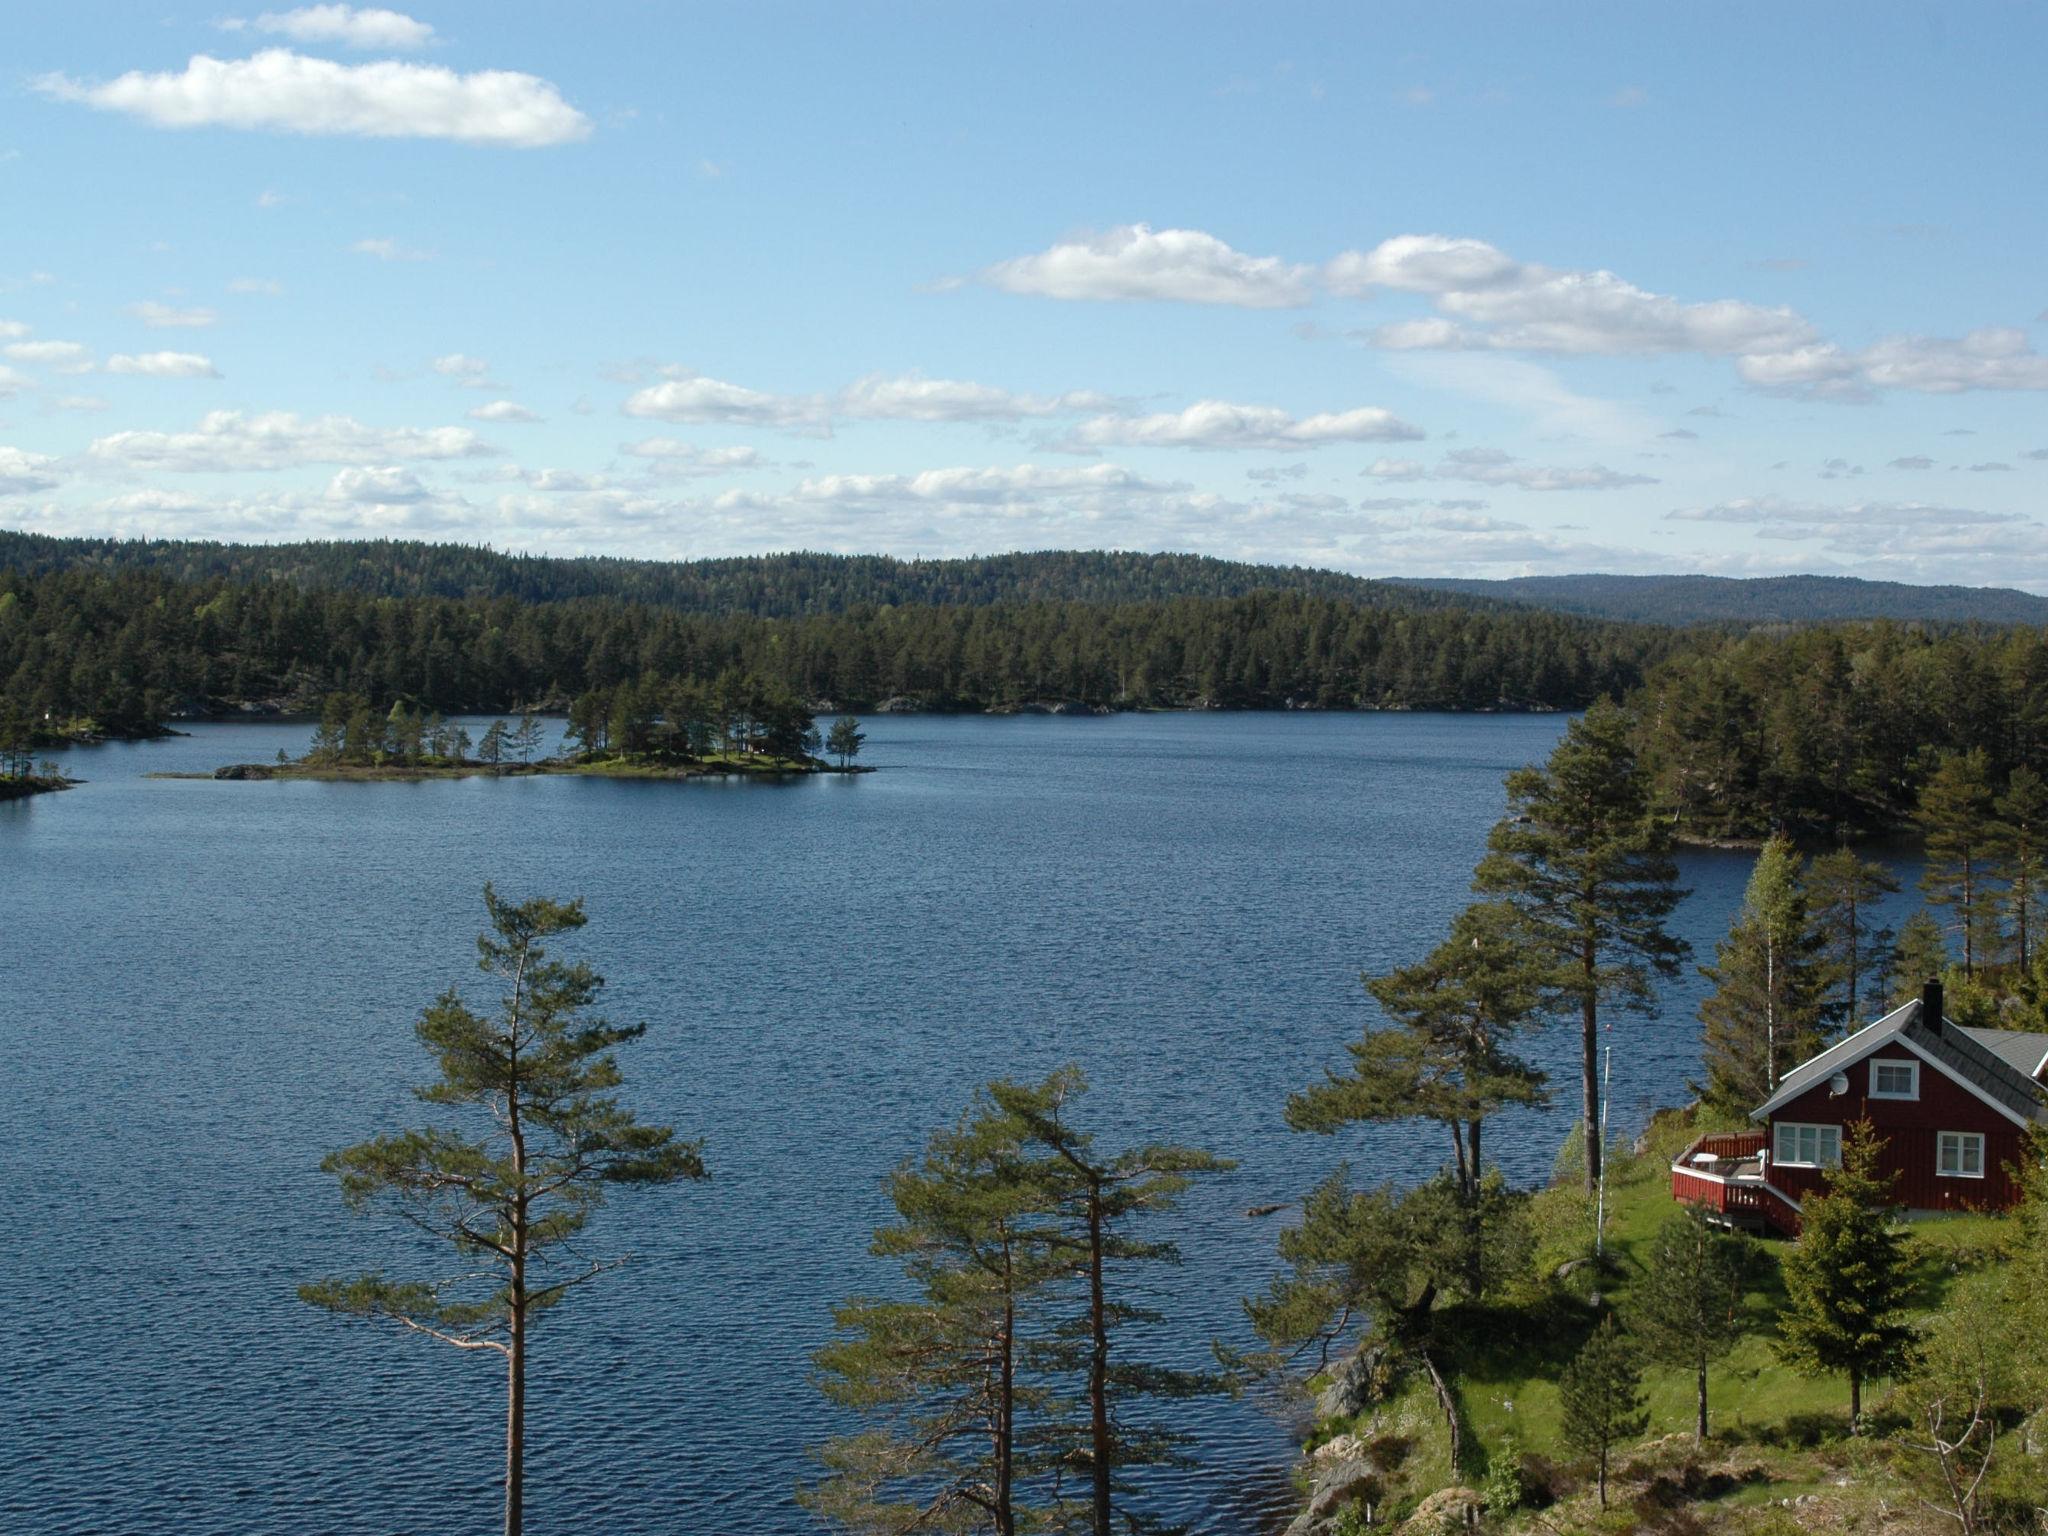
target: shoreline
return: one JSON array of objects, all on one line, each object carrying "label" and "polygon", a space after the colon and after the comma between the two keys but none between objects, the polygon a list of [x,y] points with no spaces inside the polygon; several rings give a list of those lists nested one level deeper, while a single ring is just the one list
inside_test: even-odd
[{"label": "shoreline", "polygon": [[414,782],[476,778],[584,777],[670,781],[716,778],[790,779],[816,776],[865,774],[877,771],[871,766],[850,765],[843,767],[817,760],[770,759],[761,761],[725,759],[683,763],[607,759],[593,762],[550,761],[494,765],[471,761],[455,764],[361,764],[253,763],[227,764],[211,772],[156,772],[146,777],[161,780],[214,781]]}]

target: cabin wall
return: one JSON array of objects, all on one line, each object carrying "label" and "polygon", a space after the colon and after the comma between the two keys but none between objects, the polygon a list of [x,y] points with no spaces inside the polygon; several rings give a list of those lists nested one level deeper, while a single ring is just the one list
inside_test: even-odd
[{"label": "cabin wall", "polygon": [[[1933,1065],[1921,1059],[1918,1100],[1872,1099],[1868,1094],[1873,1057],[1847,1067],[1848,1092],[1832,1097],[1824,1081],[1771,1116],[1772,1134],[1779,1121],[1845,1127],[1867,1117],[1884,1141],[1880,1169],[1895,1176],[1894,1197],[1908,1209],[1935,1211],[2005,1209],[2016,1203],[2020,1195],[2007,1170],[2022,1154],[2022,1130],[2017,1124]],[[1985,1177],[1979,1178],[1942,1177],[1936,1172],[1939,1131],[1973,1132],[1985,1137]],[[1766,1174],[1769,1182],[1801,1202],[1822,1186],[1822,1171],[1771,1163]],[[1902,1047],[1876,1050],[1875,1059],[1918,1059]]]}]

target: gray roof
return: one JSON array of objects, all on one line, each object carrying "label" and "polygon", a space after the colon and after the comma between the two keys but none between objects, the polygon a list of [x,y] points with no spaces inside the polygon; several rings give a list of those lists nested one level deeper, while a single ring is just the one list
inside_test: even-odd
[{"label": "gray roof", "polygon": [[2048,1054],[2048,1034],[1989,1028],[1962,1027],[1961,1032],[2000,1057],[2027,1077],[2032,1079]]},{"label": "gray roof", "polygon": [[1922,1002],[1915,998],[1815,1056],[1788,1073],[1770,1099],[1751,1113],[1753,1119],[1766,1119],[1774,1110],[1890,1042],[1898,1041],[1974,1088],[2018,1118],[2048,1126],[2048,1091],[2031,1075],[2048,1051],[2048,1035],[1960,1027],[1945,1019],[1937,1029],[1921,1021]]}]

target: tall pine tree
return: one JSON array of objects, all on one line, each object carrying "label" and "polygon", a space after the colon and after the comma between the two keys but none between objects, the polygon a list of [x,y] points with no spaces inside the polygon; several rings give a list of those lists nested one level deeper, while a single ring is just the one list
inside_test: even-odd
[{"label": "tall pine tree", "polygon": [[1960,933],[1964,976],[1973,979],[1978,966],[1993,959],[1996,940],[1995,907],[1991,885],[1998,843],[1994,795],[1987,756],[1982,749],[1947,754],[1922,791],[1916,818],[1925,836],[1926,866],[1920,885],[1929,905],[1955,909],[1954,927]]},{"label": "tall pine tree", "polygon": [[1634,717],[1603,697],[1571,724],[1544,767],[1520,769],[1507,778],[1508,814],[1490,833],[1487,852],[1475,872],[1474,888],[1511,904],[1539,963],[1553,976],[1552,1001],[1579,1019],[1586,1189],[1596,1188],[1600,1169],[1600,1011],[1603,1005],[1653,1012],[1652,977],[1676,975],[1689,947],[1665,929],[1665,920],[1681,898],[1669,829],[1652,811],[1650,778],[1636,755]]},{"label": "tall pine tree", "polygon": [[1822,937],[1809,922],[1797,855],[1788,839],[1775,836],[1767,840],[1753,868],[1743,904],[1728,935],[1717,948],[1716,963],[1700,971],[1716,988],[1700,1005],[1707,1077],[1702,1096],[1718,1108],[1743,1114],[1771,1095],[1784,1071],[1812,1054],[1819,1038],[1826,978],[1820,955]]},{"label": "tall pine tree", "polygon": [[1588,1338],[1576,1357],[1566,1367],[1559,1381],[1562,1438],[1569,1448],[1595,1461],[1600,1508],[1607,1507],[1609,1461],[1613,1446],[1641,1435],[1649,1423],[1642,1392],[1640,1367],[1634,1342],[1618,1328],[1610,1312]]},{"label": "tall pine tree", "polygon": [[1996,873],[2004,883],[2004,912],[2015,947],[2014,957],[2022,977],[2031,973],[2035,956],[2039,909],[2048,876],[2048,782],[2032,769],[2024,766],[2012,770],[2005,792],[1996,800],[1992,844]]},{"label": "tall pine tree", "polygon": [[475,1014],[452,988],[422,1014],[415,1032],[439,1065],[439,1079],[416,1091],[423,1103],[464,1113],[480,1130],[439,1127],[383,1134],[324,1159],[351,1208],[381,1205],[453,1248],[460,1273],[445,1279],[399,1282],[377,1273],[301,1286],[302,1300],[345,1316],[385,1322],[462,1348],[500,1353],[508,1370],[503,1530],[517,1536],[522,1527],[527,1365],[533,1327],[573,1290],[617,1268],[624,1260],[590,1260],[576,1242],[611,1188],[704,1178],[699,1143],[678,1140],[670,1128],[641,1124],[613,1093],[623,1080],[612,1049],[639,1038],[645,1026],[617,1026],[588,1014],[604,981],[585,964],[552,959],[543,941],[580,929],[586,921],[580,902],[504,902],[488,884],[483,892],[492,930],[478,938],[479,966],[505,988],[494,1015]]},{"label": "tall pine tree", "polygon": [[1851,1032],[1862,1025],[1865,1006],[1873,1006],[1886,997],[1896,957],[1895,934],[1878,916],[1883,899],[1900,891],[1898,879],[1882,865],[1862,858],[1846,847],[1814,857],[1806,870],[1805,884],[1811,922],[1822,937],[1822,954],[1827,974],[1826,1000],[1822,1012],[1824,1026]]}]

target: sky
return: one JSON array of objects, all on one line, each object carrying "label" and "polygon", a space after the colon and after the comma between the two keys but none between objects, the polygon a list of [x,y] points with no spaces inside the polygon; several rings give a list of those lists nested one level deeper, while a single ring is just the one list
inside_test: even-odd
[{"label": "sky", "polygon": [[935,557],[1054,547],[1177,550],[1383,575],[1804,571],[2048,589],[2048,90],[2048,9],[2030,5],[1249,4],[623,3],[199,9],[17,0],[0,85],[0,525],[53,533],[256,540],[385,536],[668,559],[801,548]]}]

